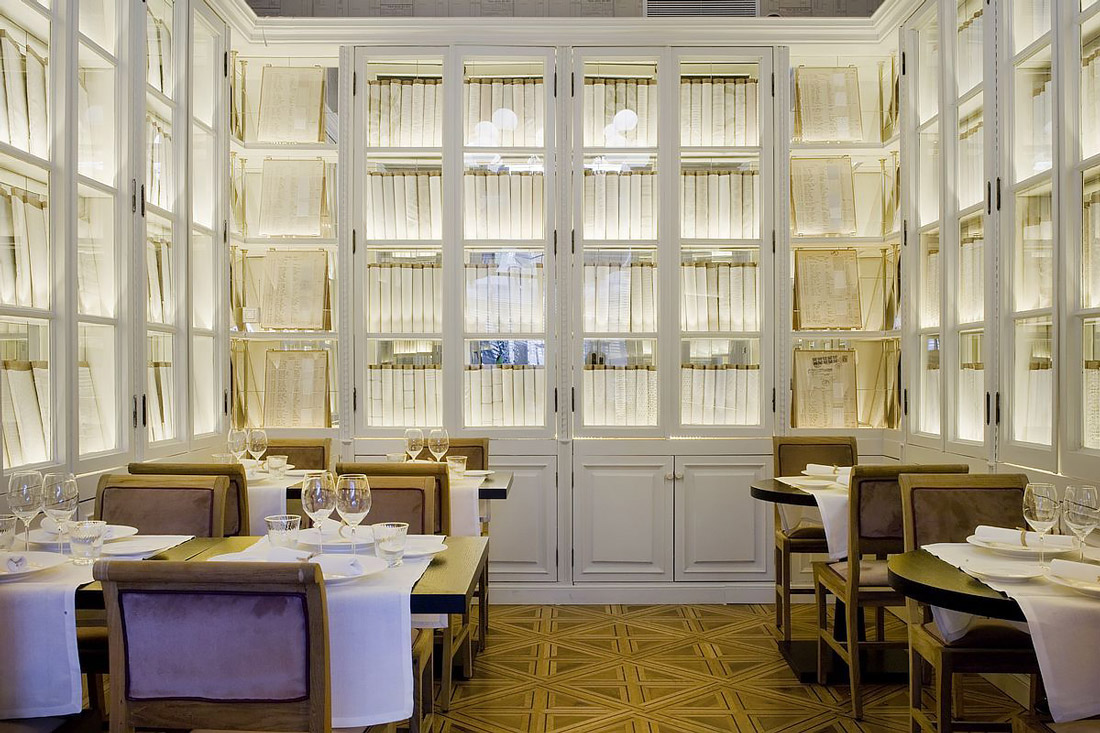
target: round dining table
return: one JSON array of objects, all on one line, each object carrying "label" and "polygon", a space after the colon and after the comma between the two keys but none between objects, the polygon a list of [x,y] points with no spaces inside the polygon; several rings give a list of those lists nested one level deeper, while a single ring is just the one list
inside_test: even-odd
[{"label": "round dining table", "polygon": [[919,602],[955,611],[1009,621],[1026,622],[1020,606],[1012,599],[959,569],[923,550],[915,550],[891,557],[888,561],[888,581],[891,587],[908,597]]}]

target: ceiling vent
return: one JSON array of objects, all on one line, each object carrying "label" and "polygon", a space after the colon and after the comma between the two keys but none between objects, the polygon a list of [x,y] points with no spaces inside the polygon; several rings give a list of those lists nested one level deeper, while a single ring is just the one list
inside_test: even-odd
[{"label": "ceiling vent", "polygon": [[758,15],[758,0],[647,0],[645,14],[649,17],[693,17],[697,16],[746,17],[754,17]]}]

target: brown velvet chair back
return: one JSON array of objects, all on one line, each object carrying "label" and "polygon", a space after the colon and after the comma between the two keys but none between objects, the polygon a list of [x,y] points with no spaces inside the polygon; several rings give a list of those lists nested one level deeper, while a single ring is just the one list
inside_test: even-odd
[{"label": "brown velvet chair back", "polygon": [[899,479],[900,474],[966,474],[970,468],[964,464],[943,465],[857,465],[852,470],[850,488],[849,552],[850,564],[857,561],[863,555],[877,555],[896,554],[904,551],[904,534],[901,493]]},{"label": "brown velvet chair back", "polygon": [[299,563],[273,564],[101,561],[93,567],[94,578],[102,582],[108,620],[112,729],[133,730],[133,726],[167,729],[216,728],[327,733],[332,729],[329,684],[329,650],[324,586],[319,566]]},{"label": "brown velvet chair back", "polygon": [[797,476],[811,463],[840,466],[854,466],[858,461],[857,441],[854,437],[839,436],[817,437],[773,437],[774,476]]},{"label": "brown velvet chair back", "polygon": [[434,512],[436,532],[445,535],[450,534],[450,489],[446,463],[381,462],[345,463],[340,461],[336,465],[336,476],[351,473],[366,474],[373,488],[375,478],[384,477],[420,478],[429,477],[435,482]]},{"label": "brown velvet chair back", "polygon": [[193,535],[197,537],[223,537],[229,480],[223,476],[136,476],[108,474],[101,476],[97,489],[95,516],[109,523],[136,527],[143,534],[168,534]]},{"label": "brown velvet chair back", "polygon": [[446,456],[467,456],[467,470],[489,470],[489,440],[482,438],[451,438]]},{"label": "brown velvet chair back", "polygon": [[1024,526],[1022,503],[1024,490],[1028,482],[1027,475],[1016,474],[929,475],[902,474],[900,478],[905,539],[905,550],[910,551],[932,543],[963,543],[977,526],[982,524],[1012,528]]},{"label": "brown velvet chair back", "polygon": [[247,482],[244,467],[240,464],[157,463],[148,462],[144,463],[129,463],[128,472],[135,475],[183,475],[206,476],[226,476],[229,480],[225,520],[224,536],[249,535],[249,520]]},{"label": "brown velvet chair back", "polygon": [[280,438],[276,440],[269,440],[268,448],[264,456],[277,455],[287,455],[288,463],[294,465],[296,469],[321,470],[329,470],[331,465],[331,439],[300,439]]},{"label": "brown velvet chair back", "polygon": [[431,476],[390,476],[368,475],[368,481],[371,488],[372,504],[368,518],[368,522],[405,522],[409,524],[409,534],[435,534],[440,532],[436,507],[436,478]]}]

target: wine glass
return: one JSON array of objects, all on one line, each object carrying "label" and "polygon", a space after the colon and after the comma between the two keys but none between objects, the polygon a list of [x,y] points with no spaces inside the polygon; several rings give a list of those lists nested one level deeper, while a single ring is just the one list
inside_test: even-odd
[{"label": "wine glass", "polygon": [[42,509],[43,501],[43,492],[42,475],[37,471],[15,471],[9,479],[8,499],[10,512],[20,519],[24,527],[25,551],[29,551],[29,525]]},{"label": "wine glass", "polygon": [[331,475],[324,471],[318,471],[307,474],[302,482],[301,497],[303,508],[318,530],[318,536],[319,554],[323,554],[323,532],[322,521],[330,516],[332,512],[336,507],[336,498]]},{"label": "wine glass", "polygon": [[1060,506],[1054,485],[1047,483],[1028,483],[1025,489],[1023,501],[1023,511],[1024,517],[1029,526],[1040,536],[1040,566],[1046,568],[1044,540],[1045,536],[1054,526],[1058,520]]},{"label": "wine glass", "polygon": [[1100,525],[1100,494],[1094,486],[1071,486],[1067,487],[1062,504],[1062,517],[1066,525],[1077,538],[1079,547],[1079,560],[1083,561],[1084,539],[1095,529]]},{"label": "wine glass", "polygon": [[356,534],[357,528],[369,512],[372,504],[371,492],[367,476],[363,474],[344,474],[339,477],[336,486],[336,509],[343,522],[350,527],[353,547],[353,554],[357,554],[356,547]]},{"label": "wine glass", "polygon": [[58,531],[58,545],[60,554],[64,554],[64,542],[69,523],[78,508],[79,498],[79,491],[77,483],[72,474],[48,473],[43,476],[43,512],[56,523]]},{"label": "wine glass", "polygon": [[448,430],[441,428],[431,429],[428,439],[428,447],[430,452],[434,457],[437,462],[441,462],[443,457],[449,449],[449,439]]},{"label": "wine glass", "polygon": [[405,431],[406,453],[410,456],[410,460],[416,460],[416,458],[422,451],[425,445],[423,431],[417,428],[410,428]]},{"label": "wine glass", "polygon": [[227,448],[228,452],[233,454],[238,463],[247,451],[247,432],[245,429],[231,428],[228,433]]},{"label": "wine glass", "polygon": [[247,450],[254,460],[258,461],[260,457],[267,451],[268,443],[268,437],[265,430],[258,428],[254,428],[249,431],[247,437]]}]

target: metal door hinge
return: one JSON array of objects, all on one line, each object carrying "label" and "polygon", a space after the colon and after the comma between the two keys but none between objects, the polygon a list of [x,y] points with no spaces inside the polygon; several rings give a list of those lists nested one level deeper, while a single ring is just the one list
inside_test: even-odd
[{"label": "metal door hinge", "polygon": [[1001,396],[999,390],[995,397],[995,424],[1000,425],[1001,423]]},{"label": "metal door hinge", "polygon": [[772,253],[775,254],[776,250],[776,234],[775,230],[773,230],[771,240],[772,238]]},{"label": "metal door hinge", "polygon": [[553,233],[553,253],[556,257],[557,253],[557,246],[558,234],[556,228]]},{"label": "metal door hinge", "polygon": [[996,183],[996,208],[999,212],[1001,210],[1002,200],[1001,189],[1002,191],[1001,182],[1001,178],[997,176]]},{"label": "metal door hinge", "polygon": [[357,246],[357,238],[356,231],[354,228],[351,233],[352,235],[352,248],[353,256],[356,252]]},{"label": "metal door hinge", "polygon": [[992,212],[992,183],[989,181],[987,181],[987,192],[986,196],[987,210],[987,215],[990,215]]},{"label": "metal door hinge", "polygon": [[228,243],[228,224],[227,220],[223,220],[223,243]]},{"label": "metal door hinge", "polygon": [[570,82],[571,88],[571,96],[575,96],[575,73],[571,72],[571,78]]},{"label": "metal door hinge", "polygon": [[132,422],[133,428],[137,429],[138,423],[138,404],[137,397],[135,394],[132,398],[133,402],[132,415]]},{"label": "metal door hinge", "polygon": [[353,72],[353,78],[352,91],[353,97],[357,92],[357,72]]},{"label": "metal door hinge", "polygon": [[771,74],[771,96],[774,97],[775,95],[775,74],[773,71]]},{"label": "metal door hinge", "polygon": [[909,412],[909,402],[908,389],[903,389],[903,414],[908,416]]},{"label": "metal door hinge", "polygon": [[137,209],[137,184],[136,179],[131,179],[131,209],[132,213],[136,213]]},{"label": "metal door hinge", "polygon": [[559,408],[558,405],[558,388],[554,388],[554,412],[557,413]]},{"label": "metal door hinge", "polygon": [[985,395],[985,423],[987,426],[990,425],[991,417],[991,398],[990,393],[987,392]]},{"label": "metal door hinge", "polygon": [[902,240],[903,246],[907,246],[908,234],[908,224],[907,220],[903,220]]},{"label": "metal door hinge", "polygon": [[571,548],[570,552],[571,560],[571,566],[575,567],[575,549]]},{"label": "metal door hinge", "polygon": [[571,387],[571,412],[575,412],[576,408],[575,407],[575,387]]},{"label": "metal door hinge", "polygon": [[140,205],[140,212],[143,219],[146,214],[146,198],[145,185],[143,182],[140,187],[140,193],[139,197]]},{"label": "metal door hinge", "polygon": [[571,254],[575,254],[575,230],[571,230]]},{"label": "metal door hinge", "polygon": [[357,411],[357,388],[353,388],[353,411]]},{"label": "metal door hinge", "polygon": [[228,78],[229,73],[229,52],[225,51],[223,54],[223,76]]},{"label": "metal door hinge", "polygon": [[555,99],[558,95],[558,74],[555,70],[553,81],[553,87]]},{"label": "metal door hinge", "polygon": [[141,401],[141,419],[142,427],[147,427],[147,396],[143,394]]},{"label": "metal door hinge", "polygon": [[901,54],[901,74],[904,75],[906,74],[906,53],[903,51]]},{"label": "metal door hinge", "polygon": [[775,413],[777,408],[777,393],[775,387],[772,390],[771,402],[772,412]]},{"label": "metal door hinge", "polygon": [[223,391],[223,413],[228,416],[229,413],[229,390],[227,389]]}]

